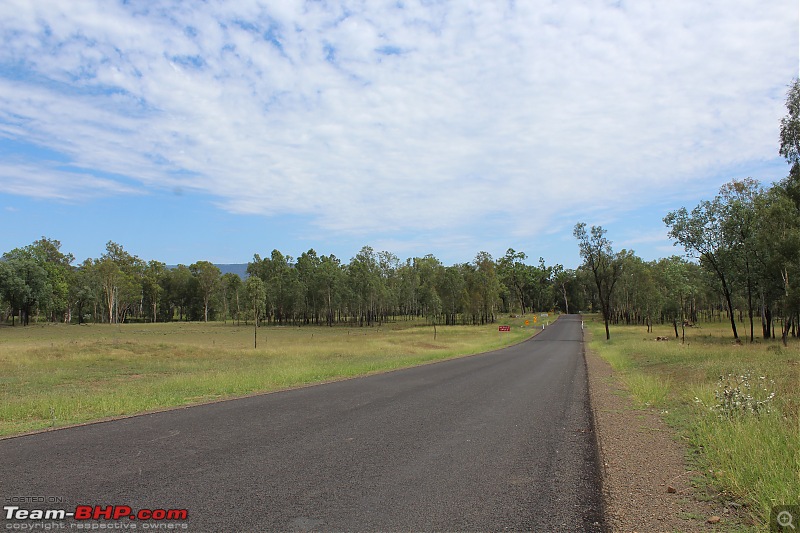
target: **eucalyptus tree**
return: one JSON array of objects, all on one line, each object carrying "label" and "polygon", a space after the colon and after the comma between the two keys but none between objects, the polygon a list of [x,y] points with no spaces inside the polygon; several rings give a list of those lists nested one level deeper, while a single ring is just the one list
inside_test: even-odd
[{"label": "eucalyptus tree", "polygon": [[637,274],[640,285],[636,295],[636,304],[648,330],[648,333],[652,332],[653,320],[660,314],[663,304],[663,297],[658,285],[656,264],[653,262],[641,264],[641,268],[637,270]]},{"label": "eucalyptus tree", "polygon": [[[181,322],[185,316],[188,321],[190,314],[190,309],[197,293],[197,282],[190,270],[186,265],[180,264],[168,272],[166,284],[168,288],[168,297],[172,308],[178,308],[178,318]],[[174,310],[170,311],[170,319],[174,318]]]},{"label": "eucalyptus tree", "polygon": [[462,275],[462,267],[456,266],[444,267],[440,270],[437,280],[437,292],[440,296],[442,311],[447,325],[456,325],[458,314],[463,312],[464,302],[466,295],[465,289],[466,285],[465,279]]},{"label": "eucalyptus tree", "polygon": [[782,118],[780,126],[780,145],[779,152],[793,169],[800,165],[800,79],[794,79],[787,93],[785,104],[787,109],[787,114]]},{"label": "eucalyptus tree", "polygon": [[70,299],[77,308],[79,317],[79,324],[83,322],[85,306],[91,306],[91,318],[93,322],[102,321],[103,288],[96,262],[90,258],[88,258],[78,266],[72,279],[72,284],[70,288]]},{"label": "eucalyptus tree", "polygon": [[199,261],[189,266],[189,269],[197,281],[198,288],[203,301],[203,310],[204,322],[208,322],[209,306],[212,297],[215,293],[220,281],[221,275],[220,269],[215,265],[207,261]]},{"label": "eucalyptus tree", "polygon": [[569,314],[569,307],[568,288],[572,286],[575,283],[576,277],[575,271],[570,269],[564,269],[563,265],[557,263],[553,268],[553,282],[560,294],[560,298],[563,298],[564,306],[563,311],[567,314]]},{"label": "eucalyptus tree", "polygon": [[240,276],[235,273],[229,272],[222,275],[219,286],[219,291],[223,305],[224,317],[224,321],[227,321],[228,316],[236,320],[238,325],[240,318],[241,307],[240,300],[240,294],[242,287],[242,280]]},{"label": "eucalyptus tree", "polygon": [[382,321],[388,319],[389,314],[396,315],[400,299],[400,279],[398,274],[398,270],[400,266],[400,261],[398,257],[392,253],[387,251],[380,251],[377,256],[378,271],[380,279],[379,288],[379,312]]},{"label": "eucalyptus tree", "polygon": [[69,286],[73,268],[70,264],[75,260],[71,253],[65,254],[60,251],[61,244],[58,240],[54,240],[44,237],[25,247],[14,249],[4,254],[4,259],[26,259],[34,261],[44,272],[46,286],[49,291],[48,295],[41,295],[35,307],[38,312],[46,313],[48,319],[54,322],[61,318],[68,322],[70,315],[70,309]]},{"label": "eucalyptus tree", "polygon": [[414,259],[413,264],[416,271],[419,282],[418,299],[417,303],[422,312],[423,316],[427,318],[432,314],[437,316],[441,310],[441,300],[436,290],[438,273],[439,269],[442,265],[438,259],[432,255],[429,254],[421,258],[418,257]]},{"label": "eucalyptus tree", "polygon": [[759,260],[758,256],[763,243],[757,239],[756,234],[757,215],[756,210],[759,196],[764,193],[760,185],[755,179],[747,178],[743,180],[734,180],[722,186],[720,190],[720,197],[724,211],[723,229],[727,235],[726,240],[731,243],[734,252],[733,259],[737,266],[732,272],[732,281],[739,281],[747,296],[747,303],[750,331],[750,342],[754,342],[753,299],[754,292],[758,291],[757,284],[758,278],[757,271]]},{"label": "eucalyptus tree", "polygon": [[666,225],[670,227],[669,236],[684,247],[685,251],[691,256],[699,259],[701,264],[716,275],[727,307],[734,339],[738,340],[732,295],[731,281],[735,273],[738,242],[732,239],[732,235],[728,228],[727,216],[729,212],[722,196],[718,195],[711,201],[704,200],[689,213],[685,207],[672,211],[663,219]]},{"label": "eucalyptus tree", "polygon": [[314,249],[311,249],[303,253],[297,259],[295,267],[297,271],[299,281],[305,289],[302,308],[303,320],[307,324],[312,320],[318,324],[323,300],[320,272],[321,260]]},{"label": "eucalyptus tree", "polygon": [[501,281],[507,290],[509,297],[508,307],[510,312],[514,312],[515,303],[519,304],[520,313],[524,315],[526,311],[525,299],[526,271],[528,268],[524,262],[527,257],[524,252],[517,252],[513,248],[509,248],[504,256],[497,261],[498,273]]},{"label": "eucalyptus tree", "polygon": [[360,325],[371,325],[376,316],[376,302],[381,290],[381,279],[376,254],[370,246],[364,246],[351,260],[346,269],[348,283],[353,300],[352,308],[357,310],[357,319]]},{"label": "eucalyptus tree", "polygon": [[61,244],[58,240],[43,237],[25,248],[25,249],[47,273],[48,282],[51,292],[49,296],[49,318],[53,321],[57,320],[57,315],[61,315],[67,322],[70,314],[69,285],[73,269],[72,264],[75,257],[70,253],[62,253]]},{"label": "eucalyptus tree", "polygon": [[14,316],[19,312],[22,325],[29,325],[31,315],[39,308],[47,308],[53,292],[48,282],[47,271],[31,256],[24,254],[14,255],[4,254],[3,268],[0,272],[0,289],[5,300],[10,304],[12,315],[12,326],[14,322]]},{"label": "eucalyptus tree", "polygon": [[419,272],[411,258],[408,258],[398,269],[399,286],[398,289],[398,303],[401,314],[408,318],[417,315],[419,302],[418,295],[420,283]]},{"label": "eucalyptus tree", "polygon": [[[800,195],[796,195],[795,191],[800,189],[794,172],[787,179],[773,187],[768,193],[763,206],[763,213],[758,231],[761,241],[765,243],[764,252],[765,270],[770,273],[772,279],[779,280],[780,296],[783,317],[782,338],[785,345],[792,322],[800,309]],[[765,290],[770,291],[768,285]]]},{"label": "eucalyptus tree", "polygon": [[619,256],[624,274],[620,276],[616,289],[616,293],[612,299],[615,318],[615,324],[622,320],[627,324],[644,322],[645,318],[644,307],[644,299],[641,294],[646,289],[645,285],[649,281],[646,273],[647,267],[641,258],[637,257],[632,251],[624,251]]},{"label": "eucalyptus tree", "polygon": [[547,266],[543,258],[540,256],[538,266],[531,265],[526,267],[528,273],[526,287],[528,287],[527,291],[531,296],[531,301],[535,303],[535,307],[540,310],[548,310],[553,308],[557,296],[555,292],[555,286],[552,278],[553,274],[553,267]]},{"label": "eucalyptus tree", "polygon": [[254,349],[257,348],[257,333],[259,325],[259,320],[266,310],[266,304],[267,292],[265,283],[257,276],[250,275],[247,279],[244,284],[246,294],[249,306],[253,313],[254,323]]},{"label": "eucalyptus tree", "polygon": [[622,257],[614,254],[611,246],[612,242],[605,237],[607,231],[600,226],[591,226],[590,234],[586,232],[586,223],[579,223],[574,227],[573,234],[578,241],[580,254],[584,261],[584,265],[591,274],[596,288],[606,331],[606,339],[610,340],[609,323],[612,311],[611,304],[614,289],[623,272],[623,264]]},{"label": "eucalyptus tree", "polygon": [[0,304],[6,304],[8,312],[3,311],[2,318],[4,322],[8,316],[12,316],[12,325],[14,325],[16,307],[14,302],[16,295],[20,290],[23,284],[22,281],[16,274],[7,261],[0,261]]},{"label": "eucalyptus tree", "polygon": [[765,215],[771,223],[773,230],[772,234],[778,233],[775,240],[770,242],[768,254],[772,257],[772,264],[780,273],[784,294],[784,324],[782,330],[782,338],[785,345],[792,318],[797,316],[800,305],[800,288],[798,266],[800,255],[800,192],[800,79],[795,79],[789,89],[785,103],[788,113],[781,119],[779,153],[785,158],[790,167],[789,175],[773,188]]},{"label": "eucalyptus tree", "polygon": [[254,257],[254,261],[248,264],[247,272],[251,276],[259,277],[265,284],[267,306],[266,319],[272,317],[273,321],[282,324],[291,317],[293,317],[296,309],[303,298],[302,289],[297,272],[294,267],[291,256],[286,256],[274,248],[269,258],[262,258],[256,253]]},{"label": "eucalyptus tree", "polygon": [[497,273],[496,264],[489,252],[481,251],[476,256],[473,262],[475,268],[474,273],[475,284],[472,288],[477,291],[480,313],[480,324],[495,323],[495,312],[500,296],[501,285]]},{"label": "eucalyptus tree", "polygon": [[326,325],[333,326],[335,319],[335,309],[339,309],[341,303],[344,284],[344,271],[340,261],[334,254],[326,256],[321,256],[319,267],[319,287],[325,308],[325,315]]},{"label": "eucalyptus tree", "polygon": [[144,267],[144,262],[134,255],[129,254],[122,246],[110,240],[106,245],[106,253],[102,255],[96,264],[105,298],[106,308],[109,323],[116,323],[123,322],[130,311],[134,309],[137,303],[141,305],[142,297],[142,282]]},{"label": "eucalyptus tree", "polygon": [[690,284],[688,267],[689,263],[682,257],[674,255],[668,258],[662,258],[656,263],[654,268],[656,275],[657,284],[663,300],[662,311],[662,317],[672,323],[675,330],[676,337],[678,338],[677,321],[683,322],[686,316],[685,303],[687,296],[690,292]]},{"label": "eucalyptus tree", "polygon": [[164,280],[168,270],[165,264],[155,260],[151,260],[144,266],[142,286],[145,305],[151,310],[151,322],[158,322],[159,307],[164,293]]}]

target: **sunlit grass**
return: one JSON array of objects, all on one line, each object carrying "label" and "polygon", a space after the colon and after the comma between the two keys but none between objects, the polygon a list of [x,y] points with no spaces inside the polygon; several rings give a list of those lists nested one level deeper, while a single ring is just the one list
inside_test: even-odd
[{"label": "sunlit grass", "polygon": [[[746,341],[739,345],[733,342],[729,323],[700,323],[699,327],[687,328],[685,344],[674,338],[674,330],[668,325],[657,327],[649,335],[644,326],[613,326],[610,341],[606,342],[601,322],[586,320],[593,339],[589,346],[606,358],[625,383],[638,404],[654,407],[670,413],[667,420],[679,428],[692,443],[698,464],[704,472],[709,472],[708,480],[729,499],[737,499],[748,506],[756,519],[766,523],[772,505],[797,504],[800,500],[800,344],[795,338],[785,349],[780,342],[758,339],[753,345]],[[754,385],[766,389],[753,392],[765,396],[773,390],[776,396],[769,404],[769,411],[756,415],[721,416],[712,409],[721,376],[747,374],[753,376]],[[670,341],[655,341],[656,337],[669,337]]]},{"label": "sunlit grass", "polygon": [[512,325],[511,333],[498,333],[497,325],[437,327],[435,339],[433,328],[421,322],[398,322],[370,328],[326,327],[263,327],[258,329],[258,349],[253,349],[253,327],[219,324],[188,323],[109,325],[54,325],[0,328],[0,436],[22,432],[267,391],[395,369],[456,356],[484,352],[526,339],[536,330],[523,327],[524,318],[504,319],[500,323]]}]

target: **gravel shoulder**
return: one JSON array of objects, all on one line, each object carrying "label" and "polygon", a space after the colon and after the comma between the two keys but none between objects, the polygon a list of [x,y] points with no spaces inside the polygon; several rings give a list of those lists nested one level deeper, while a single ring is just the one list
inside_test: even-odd
[{"label": "gravel shoulder", "polygon": [[[614,373],[610,365],[597,354],[586,348],[585,355],[603,485],[603,493],[607,530],[614,532],[693,532],[722,531],[731,526],[719,504],[699,500],[690,480],[698,474],[689,468],[686,460],[687,446],[679,440],[677,433],[664,422],[657,411],[636,407],[623,383]],[[714,517],[722,517],[719,523],[714,524],[707,522]]]}]

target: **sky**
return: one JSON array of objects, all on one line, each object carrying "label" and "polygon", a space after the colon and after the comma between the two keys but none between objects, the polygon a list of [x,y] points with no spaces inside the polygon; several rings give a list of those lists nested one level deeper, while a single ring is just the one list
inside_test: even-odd
[{"label": "sky", "polygon": [[0,11],[0,253],[45,237],[57,240],[80,261],[103,254],[110,239],[141,258],[173,264],[194,262],[243,263],[276,249],[295,257],[310,249],[348,261],[365,245],[406,258],[432,254],[448,265],[472,261],[480,250],[499,258],[510,248],[527,253],[528,261],[577,267],[581,262],[572,229],[577,222],[604,226],[615,250],[631,249],[647,261],[683,252],[671,243],[662,219],[669,211],[710,199],[730,180],[752,177],[767,185],[786,176],[788,167],[778,154],[780,118],[786,114],[785,96],[800,64],[798,0],[570,0],[455,0],[175,1],[3,0]]}]

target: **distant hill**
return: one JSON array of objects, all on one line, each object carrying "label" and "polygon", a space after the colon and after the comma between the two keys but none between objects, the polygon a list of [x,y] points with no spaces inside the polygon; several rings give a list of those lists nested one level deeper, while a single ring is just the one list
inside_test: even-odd
[{"label": "distant hill", "polygon": [[247,278],[248,276],[247,272],[246,272],[248,264],[244,263],[242,264],[218,264],[216,265],[221,271],[223,275],[227,273],[233,273],[239,275],[243,279]]},{"label": "distant hill", "polygon": [[[215,264],[220,270],[223,275],[227,273],[232,273],[237,274],[240,278],[245,279],[248,277],[246,270],[248,265],[249,264],[245,263],[240,264]],[[172,269],[176,268],[178,265],[167,265],[167,268]]]}]

